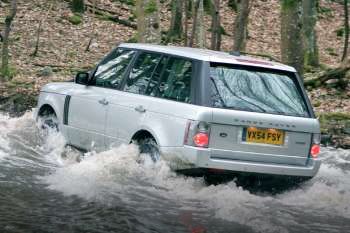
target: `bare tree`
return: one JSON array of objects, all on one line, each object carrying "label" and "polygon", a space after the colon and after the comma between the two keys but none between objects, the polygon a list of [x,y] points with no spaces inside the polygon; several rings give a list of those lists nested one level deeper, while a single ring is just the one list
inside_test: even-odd
[{"label": "bare tree", "polygon": [[344,11],[345,15],[344,20],[345,18],[344,27],[345,37],[343,53],[342,57],[342,61],[344,62],[348,56],[349,40],[349,13],[348,4],[348,0],[344,0]]},{"label": "bare tree", "polygon": [[188,26],[189,12],[189,0],[184,0],[184,9],[185,13],[184,30],[184,46],[188,46],[188,32],[189,24]]},{"label": "bare tree", "polygon": [[282,60],[283,62],[296,68],[299,73],[303,73],[304,61],[303,47],[302,36],[302,0],[292,0],[294,1],[286,0],[281,0],[281,48]]},{"label": "bare tree", "polygon": [[233,50],[236,51],[245,51],[247,35],[247,30],[248,22],[250,11],[251,6],[250,5],[250,0],[241,0],[239,4],[238,5],[238,12],[235,20],[234,27],[234,43]]},{"label": "bare tree", "polygon": [[303,0],[303,29],[304,51],[304,65],[308,66],[312,66],[316,67],[319,66],[319,57],[317,41],[317,37],[315,29],[315,27],[317,20],[317,0]]},{"label": "bare tree", "polygon": [[3,38],[2,57],[2,65],[1,70],[3,78],[4,79],[8,76],[9,70],[9,38],[11,30],[11,26],[16,14],[17,10],[17,0],[12,0],[11,3],[9,14],[6,16],[5,21],[5,28]]},{"label": "bare tree", "polygon": [[39,51],[40,35],[42,29],[42,25],[44,21],[46,21],[53,5],[54,4],[50,4],[50,7],[49,5],[47,12],[46,10],[46,14],[44,14],[44,16],[39,19],[39,21],[37,31],[36,39],[35,48],[32,54],[30,55],[36,57]]},{"label": "bare tree", "polygon": [[197,15],[199,4],[199,0],[193,0],[192,5],[192,18],[193,16],[192,29],[191,36],[189,44],[190,47],[194,47],[194,42],[196,37],[197,25],[198,18]]},{"label": "bare tree", "polygon": [[137,0],[136,3],[137,24],[138,36],[138,41],[144,43],[155,43],[157,44],[161,42],[160,24],[159,11],[159,0]]},{"label": "bare tree", "polygon": [[176,40],[181,39],[183,32],[182,18],[183,4],[183,0],[172,0],[172,11],[171,22],[170,27],[168,32],[167,41],[171,42],[174,40]]},{"label": "bare tree", "polygon": [[204,4],[203,0],[199,0],[199,3],[197,17],[198,17],[197,21],[197,25],[196,27],[198,31],[196,34],[197,38],[197,44],[200,48],[204,48],[206,43],[205,43],[206,41],[204,40],[206,40],[204,20]]},{"label": "bare tree", "polygon": [[214,50],[220,50],[221,41],[221,37],[220,18],[220,0],[211,0],[213,8],[212,13],[212,23],[211,30],[212,28],[211,39],[211,49]]}]

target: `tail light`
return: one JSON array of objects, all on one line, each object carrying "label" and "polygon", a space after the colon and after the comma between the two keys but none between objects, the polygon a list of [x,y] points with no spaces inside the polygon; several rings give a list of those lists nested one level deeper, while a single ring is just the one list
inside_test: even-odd
[{"label": "tail light", "polygon": [[321,137],[320,134],[313,134],[312,141],[311,149],[310,150],[310,154],[313,158],[317,158],[318,154],[319,156],[320,150],[320,141]]},{"label": "tail light", "polygon": [[184,144],[187,145],[198,147],[206,148],[209,146],[210,128],[209,124],[205,122],[193,121],[188,121],[187,123],[184,140]]}]

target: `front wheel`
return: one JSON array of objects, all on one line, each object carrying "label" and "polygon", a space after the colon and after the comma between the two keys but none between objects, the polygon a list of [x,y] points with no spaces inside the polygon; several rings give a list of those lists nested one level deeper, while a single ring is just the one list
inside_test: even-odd
[{"label": "front wheel", "polygon": [[148,138],[138,141],[138,142],[140,154],[148,154],[151,158],[153,162],[157,162],[160,158],[160,153],[159,148],[156,142],[153,138]]}]

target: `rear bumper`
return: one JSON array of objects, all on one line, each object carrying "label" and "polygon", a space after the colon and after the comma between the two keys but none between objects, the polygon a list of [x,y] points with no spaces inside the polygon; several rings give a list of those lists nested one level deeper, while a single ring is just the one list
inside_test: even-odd
[{"label": "rear bumper", "polygon": [[[304,166],[293,165],[272,163],[267,163],[247,161],[238,160],[230,159],[224,158],[226,159],[211,156],[211,150],[209,149],[198,148],[189,146],[186,146],[181,149],[181,157],[189,161],[194,165],[192,167],[221,169],[230,171],[243,172],[254,173],[269,174],[280,175],[293,176],[308,177],[312,177],[316,175],[321,165],[321,161],[317,159],[309,158],[307,164]],[[177,148],[177,152],[180,152],[179,148]]]}]

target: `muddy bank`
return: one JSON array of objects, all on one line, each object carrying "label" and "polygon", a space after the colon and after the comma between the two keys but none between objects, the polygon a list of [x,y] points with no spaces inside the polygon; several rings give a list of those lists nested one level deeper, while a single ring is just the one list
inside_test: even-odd
[{"label": "muddy bank", "polygon": [[37,102],[37,96],[35,95],[30,95],[18,93],[17,93],[6,96],[1,96],[0,94],[0,112],[4,112],[8,114],[12,117],[17,117],[21,116],[27,111],[29,111],[36,106]]}]

